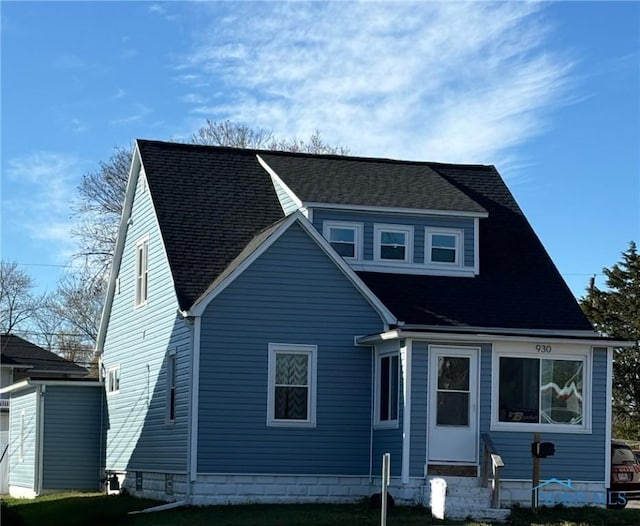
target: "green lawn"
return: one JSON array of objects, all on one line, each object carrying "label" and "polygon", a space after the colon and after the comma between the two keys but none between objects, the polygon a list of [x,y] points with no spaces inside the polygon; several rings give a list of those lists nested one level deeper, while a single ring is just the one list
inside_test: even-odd
[{"label": "green lawn", "polygon": [[[129,515],[129,511],[139,510],[158,504],[154,501],[125,496],[110,497],[94,493],[65,493],[46,496],[33,500],[3,499],[2,526],[162,526],[341,526],[376,526],[380,524],[380,512],[359,504],[349,505],[259,505],[194,507],[177,509],[154,513]],[[594,508],[561,508],[543,509],[536,515],[526,508],[513,510],[510,526],[640,526],[640,510],[609,510]],[[389,511],[387,526],[431,526],[431,520],[425,508],[395,507]],[[481,526],[474,521],[446,522],[434,520],[433,525]],[[13,513],[18,517],[8,517]]]}]

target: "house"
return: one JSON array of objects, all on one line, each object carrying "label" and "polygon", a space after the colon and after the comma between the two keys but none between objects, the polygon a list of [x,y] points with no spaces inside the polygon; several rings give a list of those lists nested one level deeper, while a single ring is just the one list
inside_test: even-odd
[{"label": "house", "polygon": [[[104,449],[100,421],[103,390],[100,381],[87,379],[87,370],[16,335],[3,333],[0,337],[1,362],[0,409],[2,460],[1,481],[2,491],[16,497],[34,497],[45,492],[72,489],[97,489],[101,487],[102,466],[101,453]],[[73,415],[72,426],[68,415]]]},{"label": "house", "polygon": [[[541,478],[570,478],[576,488],[604,492],[608,479],[612,342],[594,332],[495,167],[261,151],[138,140],[135,147],[98,343],[105,379],[107,404],[106,471],[137,495],[195,503],[347,501],[378,492],[382,454],[391,453],[391,492],[400,502],[429,503],[429,479],[445,477],[453,503],[455,490],[487,500],[479,478],[486,435],[504,461],[500,483],[502,505],[531,501],[531,441],[535,432],[556,444],[556,455],[543,461]],[[468,501],[461,509],[449,505],[449,516],[470,514]]]}]

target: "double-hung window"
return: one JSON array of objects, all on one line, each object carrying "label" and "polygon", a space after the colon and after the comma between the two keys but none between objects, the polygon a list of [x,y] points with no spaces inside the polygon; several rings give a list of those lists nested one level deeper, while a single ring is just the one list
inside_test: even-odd
[{"label": "double-hung window", "polygon": [[176,355],[175,350],[169,353],[167,361],[167,422],[174,422],[176,415],[176,363]]},{"label": "double-hung window", "polygon": [[149,240],[148,235],[136,242],[136,279],[135,302],[135,307],[147,304],[148,294],[148,262]]},{"label": "double-hung window", "polygon": [[317,347],[312,345],[278,344],[269,344],[268,370],[267,425],[272,426],[315,427],[316,423],[316,363]]},{"label": "double-hung window", "polygon": [[413,237],[413,227],[402,225],[386,225],[376,224],[374,227],[374,241],[375,259],[379,261],[392,262],[408,263],[412,262],[413,250],[412,251]]},{"label": "double-hung window", "polygon": [[[504,353],[497,356],[494,371],[497,375],[497,400],[494,400],[494,427],[517,429],[563,429],[567,431],[589,430],[587,395],[588,382],[587,365],[587,356],[569,355],[543,357],[533,356],[522,356]],[[539,345],[545,350],[551,346]]]},{"label": "double-hung window", "polygon": [[119,392],[120,386],[120,366],[116,366],[108,369],[107,372],[107,393],[111,394]]},{"label": "double-hung window", "polygon": [[397,353],[378,355],[376,363],[376,390],[377,394],[375,408],[376,413],[375,418],[375,422],[378,427],[394,427],[398,425],[399,389],[399,354]]},{"label": "double-hung window", "polygon": [[323,235],[338,254],[344,258],[350,260],[358,260],[362,259],[362,237],[363,225],[360,223],[355,223],[332,221],[325,221],[323,224]]},{"label": "double-hung window", "polygon": [[463,231],[455,229],[439,229],[427,228],[425,232],[425,260],[426,264],[452,266],[462,265],[462,249]]}]

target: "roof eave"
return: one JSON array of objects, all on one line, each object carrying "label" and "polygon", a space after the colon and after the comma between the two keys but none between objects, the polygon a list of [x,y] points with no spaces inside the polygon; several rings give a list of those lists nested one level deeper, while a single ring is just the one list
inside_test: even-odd
[{"label": "roof eave", "polygon": [[375,212],[391,214],[431,216],[447,216],[477,218],[486,218],[490,215],[485,211],[442,210],[433,209],[399,208],[400,207],[363,205],[324,202],[302,201],[302,206],[309,208],[321,208],[328,209],[349,210],[367,212]]}]

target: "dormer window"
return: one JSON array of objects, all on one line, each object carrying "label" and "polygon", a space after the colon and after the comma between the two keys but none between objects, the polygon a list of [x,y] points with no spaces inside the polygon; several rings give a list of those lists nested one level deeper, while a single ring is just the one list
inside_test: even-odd
[{"label": "dormer window", "polygon": [[408,263],[412,261],[413,231],[412,227],[403,225],[388,225],[376,224],[374,227],[375,251],[375,259],[379,261],[398,262],[403,262]]},{"label": "dormer window", "polygon": [[455,229],[435,229],[427,228],[425,236],[426,243],[425,244],[425,260],[428,264],[450,266],[458,266],[462,265],[462,247],[463,231]]},{"label": "dormer window", "polygon": [[339,222],[333,222],[325,221],[323,224],[323,234],[337,253],[344,258],[350,260],[362,260],[362,231],[363,227],[361,223]]}]

